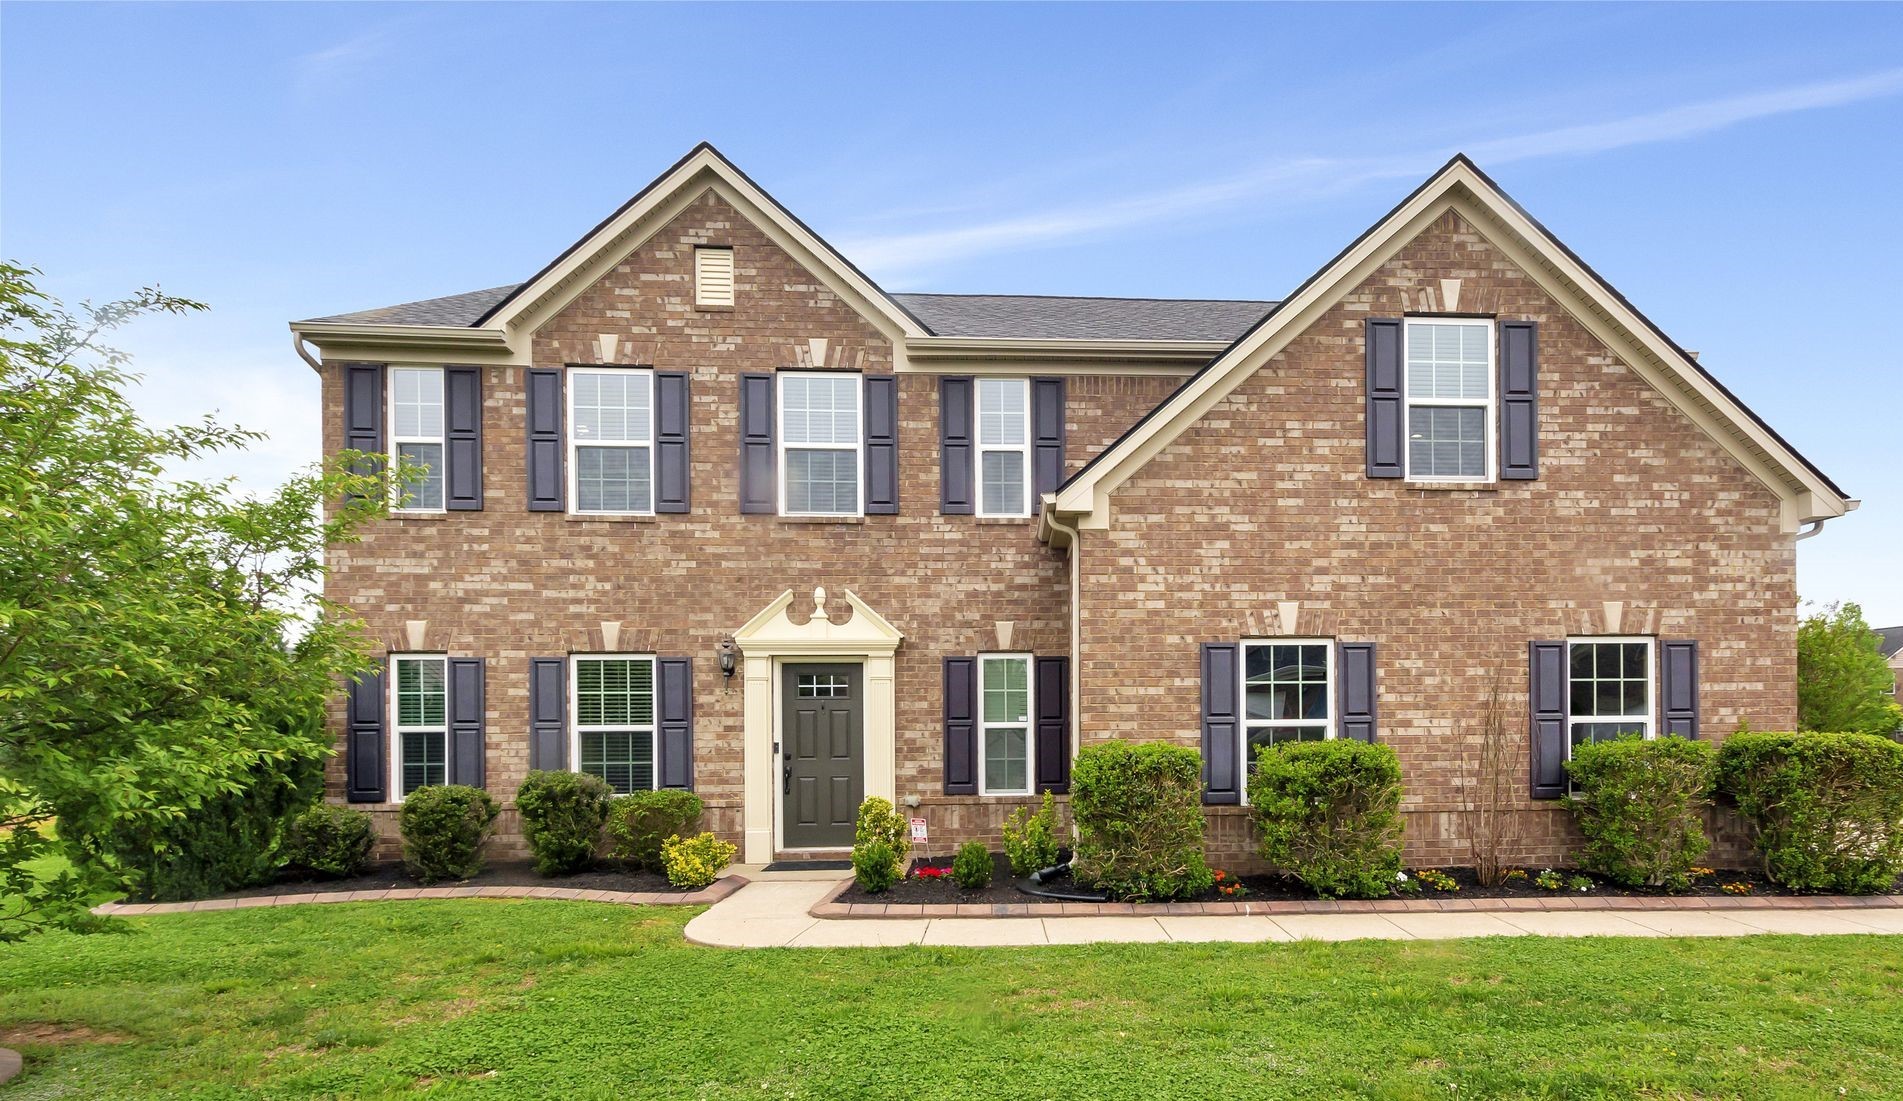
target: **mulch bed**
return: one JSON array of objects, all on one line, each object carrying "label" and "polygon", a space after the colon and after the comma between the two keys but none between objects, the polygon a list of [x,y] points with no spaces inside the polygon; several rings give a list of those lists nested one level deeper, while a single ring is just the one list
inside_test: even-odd
[{"label": "mulch bed", "polygon": [[[671,885],[662,874],[610,865],[600,866],[571,875],[550,877],[538,874],[527,862],[498,862],[487,865],[482,872],[468,879],[440,881],[426,886],[449,887],[519,886],[648,893],[687,893]],[[291,893],[332,893],[415,888],[425,886],[409,876],[400,863],[377,865],[362,875],[346,879],[316,879],[290,872],[272,884],[232,892],[215,897],[228,898],[258,897]]]}]

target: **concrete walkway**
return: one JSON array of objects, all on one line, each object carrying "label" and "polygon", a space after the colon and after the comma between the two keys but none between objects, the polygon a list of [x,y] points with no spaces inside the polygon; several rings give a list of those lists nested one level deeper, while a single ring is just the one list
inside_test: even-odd
[{"label": "concrete walkway", "polygon": [[685,930],[689,941],[721,947],[884,947],[906,945],[998,946],[1119,942],[1239,942],[1377,939],[1443,939],[1488,936],[1736,936],[1766,934],[1903,934],[1903,908],[1670,910],[1489,911],[1485,912],[1212,916],[822,919],[808,913],[838,885],[839,877],[782,879],[769,872],[691,920]]}]

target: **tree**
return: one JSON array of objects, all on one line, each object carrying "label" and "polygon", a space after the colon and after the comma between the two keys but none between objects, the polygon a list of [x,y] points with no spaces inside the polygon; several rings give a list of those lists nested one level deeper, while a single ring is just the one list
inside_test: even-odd
[{"label": "tree", "polygon": [[330,752],[320,716],[339,679],[364,667],[366,650],[356,628],[318,595],[323,549],[384,508],[381,478],[350,469],[368,457],[351,454],[299,474],[270,496],[246,497],[229,482],[179,480],[168,473],[183,461],[242,448],[260,436],[213,421],[159,429],[142,423],[123,393],[132,380],[126,356],[98,343],[104,332],[142,315],[195,313],[203,304],[148,289],[120,302],[70,312],[34,287],[32,270],[0,264],[0,654],[0,826],[9,840],[0,857],[0,928],[16,915],[11,927],[84,926],[84,891],[31,889],[15,871],[47,845],[35,824],[52,820],[78,880],[150,890],[152,873],[194,818],[243,800],[264,776],[292,775]]},{"label": "tree", "polygon": [[1879,637],[1865,622],[1859,604],[1831,604],[1802,620],[1797,635],[1799,725],[1804,730],[1892,735],[1903,722],[1903,712],[1893,694],[1894,677],[1879,648]]}]

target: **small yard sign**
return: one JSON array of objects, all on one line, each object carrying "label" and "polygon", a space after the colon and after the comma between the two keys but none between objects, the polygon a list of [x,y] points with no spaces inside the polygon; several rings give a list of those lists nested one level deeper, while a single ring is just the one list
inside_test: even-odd
[{"label": "small yard sign", "polygon": [[914,817],[910,819],[910,834],[912,842],[916,844],[926,843],[928,839],[928,824],[926,819]]}]

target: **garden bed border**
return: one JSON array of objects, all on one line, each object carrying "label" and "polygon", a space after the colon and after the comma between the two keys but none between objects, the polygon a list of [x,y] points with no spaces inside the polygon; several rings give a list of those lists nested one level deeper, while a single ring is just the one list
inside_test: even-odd
[{"label": "garden bed border", "polygon": [[581,901],[628,905],[707,905],[724,899],[750,882],[744,876],[730,875],[716,880],[711,886],[690,892],[629,892],[527,885],[401,888],[334,892],[288,892],[271,895],[218,898],[166,903],[132,903],[110,902],[94,907],[93,912],[102,916],[124,917],[310,904],[385,901],[485,898]]}]

